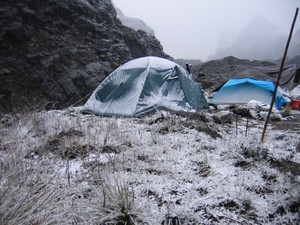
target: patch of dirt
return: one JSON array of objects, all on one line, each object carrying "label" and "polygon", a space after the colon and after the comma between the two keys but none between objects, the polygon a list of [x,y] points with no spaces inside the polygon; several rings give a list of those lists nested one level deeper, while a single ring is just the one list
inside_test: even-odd
[{"label": "patch of dirt", "polygon": [[276,211],[276,213],[282,215],[287,214],[290,210],[290,212],[295,213],[300,212],[300,200],[299,198],[289,204],[288,206],[279,206]]},{"label": "patch of dirt", "polygon": [[270,121],[270,125],[272,125],[272,129],[279,130],[287,131],[291,132],[295,132],[300,134],[300,113],[293,113],[291,114],[292,118],[291,120],[286,120],[274,121]]},{"label": "patch of dirt", "polygon": [[207,164],[203,162],[193,162],[193,166],[192,170],[196,172],[194,173],[202,177],[206,177],[210,175],[211,171],[211,167]]},{"label": "patch of dirt", "polygon": [[250,168],[249,167],[253,164],[252,163],[242,160],[240,161],[238,161],[234,163],[235,168],[236,167],[240,167],[244,169]]},{"label": "patch of dirt", "polygon": [[61,141],[60,139],[54,139],[47,142],[47,143],[44,147],[45,150],[48,151],[52,152],[53,154],[58,155],[64,159],[71,159],[82,158],[86,156],[88,152],[96,150],[95,149],[95,147],[90,145],[81,145],[78,143],[74,142],[72,143],[68,146],[64,146]]},{"label": "patch of dirt", "polygon": [[275,192],[271,189],[265,186],[252,186],[254,187],[249,187],[245,189],[252,192],[254,192],[259,195],[263,195],[273,193]]},{"label": "patch of dirt", "polygon": [[149,160],[149,156],[145,155],[138,155],[137,158],[138,160],[143,161],[148,161]]},{"label": "patch of dirt", "polygon": [[71,129],[67,131],[63,131],[58,134],[58,138],[71,137],[83,137],[84,135],[84,133],[80,131],[73,129]]},{"label": "patch of dirt", "polygon": [[208,192],[206,188],[203,188],[201,187],[195,190],[202,196],[208,194]]},{"label": "patch of dirt", "polygon": [[32,158],[39,157],[46,154],[50,152],[63,158],[64,159],[74,159],[80,157],[85,157],[88,152],[96,150],[95,149],[95,147],[90,145],[82,145],[78,142],[78,138],[84,136],[83,132],[73,129],[69,129],[71,130],[61,132],[57,135],[55,135],[49,139],[48,139],[44,145],[34,149],[25,156],[25,158]]},{"label": "patch of dirt", "polygon": [[235,210],[239,208],[239,206],[235,201],[231,200],[229,200],[219,203],[218,207],[223,207],[231,211],[231,210]]},{"label": "patch of dirt", "polygon": [[300,163],[298,163],[291,161],[286,161],[282,162],[276,161],[271,161],[271,166],[274,168],[276,168],[282,172],[286,173],[290,173],[289,172],[295,176],[299,176],[300,174]]},{"label": "patch of dirt", "polygon": [[214,139],[221,138],[222,136],[216,131],[212,129],[206,124],[203,122],[197,122],[192,120],[188,120],[183,122],[182,125],[186,127],[186,128],[193,129],[197,130],[199,132],[203,132],[207,134],[213,138]]},{"label": "patch of dirt", "polygon": [[114,146],[107,145],[103,146],[101,152],[104,153],[115,153],[117,154],[121,152],[121,151],[118,147]]}]

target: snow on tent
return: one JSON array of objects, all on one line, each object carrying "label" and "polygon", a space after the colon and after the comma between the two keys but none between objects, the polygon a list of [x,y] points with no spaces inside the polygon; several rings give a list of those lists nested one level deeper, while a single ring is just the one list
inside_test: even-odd
[{"label": "snow on tent", "polygon": [[204,96],[198,85],[187,71],[175,63],[166,59],[151,56],[139,58],[128,62],[118,68],[109,75],[96,89],[83,107],[82,112],[100,115],[139,116],[161,109],[172,111],[180,111],[195,112],[208,109],[208,105]]},{"label": "snow on tent", "polygon": [[296,99],[300,100],[300,85],[296,86],[295,88],[290,91],[290,95],[292,99]]},{"label": "snow on tent", "polygon": [[[232,78],[227,81],[221,88],[213,97],[210,102],[211,103],[219,105],[220,104],[247,104],[250,100],[255,100],[268,104],[272,103],[271,102],[275,87],[272,81],[266,81],[258,80],[251,78]],[[282,93],[279,88],[276,93],[275,104],[276,108],[279,109],[285,101]]]}]

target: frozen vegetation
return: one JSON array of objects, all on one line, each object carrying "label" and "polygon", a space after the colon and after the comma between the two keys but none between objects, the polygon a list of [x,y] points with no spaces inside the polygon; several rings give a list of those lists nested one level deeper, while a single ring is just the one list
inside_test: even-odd
[{"label": "frozen vegetation", "polygon": [[260,143],[263,121],[250,119],[246,130],[247,119],[239,117],[237,123],[215,124],[210,113],[176,115],[171,113],[161,112],[141,118],[127,118],[103,117],[81,114],[79,108],[71,108],[64,110],[33,112],[25,115],[3,116],[0,131],[0,224],[170,224],[299,224],[300,186],[299,167],[300,159],[299,132],[278,130],[269,125],[264,143]]}]

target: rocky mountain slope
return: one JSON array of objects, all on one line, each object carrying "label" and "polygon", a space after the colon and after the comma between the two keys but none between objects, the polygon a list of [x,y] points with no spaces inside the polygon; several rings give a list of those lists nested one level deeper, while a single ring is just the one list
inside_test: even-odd
[{"label": "rocky mountain slope", "polygon": [[227,80],[230,78],[230,74],[235,70],[236,66],[240,65],[253,66],[266,66],[275,65],[275,63],[267,61],[260,61],[256,60],[252,61],[247,59],[239,59],[235,57],[231,56],[229,56],[218,60],[213,60],[203,63],[199,66],[193,66],[192,69],[192,73],[196,81],[200,82],[202,85],[204,89],[210,88],[212,89],[217,87],[222,84]]},{"label": "rocky mountain slope", "polygon": [[152,34],[150,35],[155,36],[155,31],[150,27],[143,21],[137,18],[128,17],[124,15],[122,11],[118,8],[115,7],[117,14],[117,18],[121,21],[123,25],[127,26],[137,31],[140,30],[142,30],[146,32],[147,33]]},{"label": "rocky mountain slope", "polygon": [[2,112],[14,110],[18,108],[29,108],[44,105],[56,107],[69,106],[87,95],[114,69],[123,63],[133,58],[150,55],[171,58],[165,54],[159,41],[154,37],[142,31],[136,31],[123,25],[117,18],[116,12],[110,0],[62,0],[58,1],[26,0],[22,1],[8,0],[1,3],[0,13],[0,108]]}]

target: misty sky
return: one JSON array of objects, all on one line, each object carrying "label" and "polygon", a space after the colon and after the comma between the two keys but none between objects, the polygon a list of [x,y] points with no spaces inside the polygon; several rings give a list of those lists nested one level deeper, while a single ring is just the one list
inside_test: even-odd
[{"label": "misty sky", "polygon": [[[141,19],[149,26],[155,30],[155,35],[163,46],[165,52],[175,58],[181,58],[200,59],[205,61],[214,54],[218,45],[228,44],[236,38],[239,33],[251,20],[255,15],[260,14],[276,25],[288,36],[291,25],[295,14],[296,8],[300,6],[300,0],[112,0],[114,3],[126,16]],[[298,15],[297,22],[293,32],[300,28],[300,15]],[[222,37],[222,41],[220,43],[220,37]]]}]

